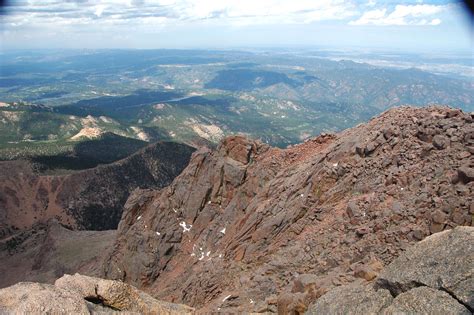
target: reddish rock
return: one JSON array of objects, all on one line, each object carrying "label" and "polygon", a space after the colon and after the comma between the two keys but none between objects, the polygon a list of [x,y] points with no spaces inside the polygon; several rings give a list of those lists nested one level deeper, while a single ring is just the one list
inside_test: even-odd
[{"label": "reddish rock", "polygon": [[376,272],[371,268],[369,266],[361,265],[356,268],[356,270],[354,270],[354,276],[360,278],[367,280],[365,281],[370,281],[376,278],[376,277],[378,273]]},{"label": "reddish rock", "polygon": [[304,314],[307,309],[308,305],[305,301],[305,295],[301,293],[283,293],[278,297],[277,306],[278,314],[285,315]]},{"label": "reddish rock", "polygon": [[446,137],[442,135],[437,135],[433,137],[433,145],[436,149],[440,150],[444,149],[449,146],[449,139]]},{"label": "reddish rock", "polygon": [[474,168],[472,168],[468,166],[464,166],[458,169],[458,176],[461,181],[466,184],[474,180]]},{"label": "reddish rock", "polygon": [[[331,275],[329,287],[354,281],[354,271],[349,265],[368,265],[367,257],[377,257],[384,265],[388,264],[412,243],[431,233],[456,226],[461,221],[443,212],[443,202],[455,203],[461,215],[467,216],[472,201],[471,184],[449,184],[449,174],[458,173],[459,165],[470,165],[469,158],[459,160],[459,153],[467,150],[465,141],[453,142],[442,150],[431,150],[429,155],[421,157],[423,148],[417,135],[421,130],[432,139],[437,133],[447,137],[444,127],[456,124],[469,114],[446,118],[446,107],[411,108],[403,107],[388,111],[365,124],[332,136],[322,136],[286,149],[271,148],[259,142],[237,137],[225,139],[216,151],[200,150],[194,154],[188,167],[167,187],[150,195],[141,205],[130,199],[125,208],[116,241],[104,266],[106,277],[125,281],[146,290],[158,298],[190,305],[205,313],[219,311],[231,313],[253,312],[270,309],[266,297],[292,291],[297,274]],[[303,286],[292,294],[284,304],[299,305],[300,298],[309,298],[307,286]],[[387,141],[382,131],[393,126],[400,129],[400,135]],[[470,131],[466,124],[459,124],[455,133],[463,140]],[[360,276],[371,279],[376,271],[373,266]],[[233,292],[239,297],[222,301],[229,293]],[[390,177],[389,186],[384,185]]]},{"label": "reddish rock", "polygon": [[440,210],[436,210],[432,215],[432,221],[439,224],[444,223],[446,219],[446,214],[444,213]]},{"label": "reddish rock", "polygon": [[445,225],[442,223],[438,223],[432,222],[430,226],[430,230],[431,234],[437,233],[443,231]]}]

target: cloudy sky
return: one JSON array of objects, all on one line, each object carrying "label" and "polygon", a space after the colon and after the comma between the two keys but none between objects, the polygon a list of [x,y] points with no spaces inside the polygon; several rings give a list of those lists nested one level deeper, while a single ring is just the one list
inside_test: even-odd
[{"label": "cloudy sky", "polygon": [[61,0],[16,0],[9,3],[0,16],[0,49],[31,48],[223,48],[246,47],[322,47],[343,49],[352,48],[397,49],[403,51],[431,51],[448,52],[469,51],[472,47],[473,32],[468,18],[459,2],[442,0],[347,0],[184,0]]}]

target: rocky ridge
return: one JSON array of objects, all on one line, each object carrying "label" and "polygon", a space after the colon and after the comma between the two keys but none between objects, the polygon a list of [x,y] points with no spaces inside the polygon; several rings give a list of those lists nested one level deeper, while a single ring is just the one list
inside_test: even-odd
[{"label": "rocky ridge", "polygon": [[185,168],[194,149],[186,145],[168,142],[160,142],[149,146],[126,158],[113,163],[100,166],[66,175],[51,176],[41,175],[36,173],[31,163],[27,161],[8,161],[0,162],[0,239],[11,236],[19,231],[29,230],[36,222],[44,222],[53,217],[63,224],[75,229],[100,230],[115,229],[119,222],[124,204],[132,190],[138,187],[145,188],[160,188],[167,185]]},{"label": "rocky ridge", "polygon": [[281,307],[301,313],[316,299],[334,287],[358,281],[372,281],[384,266],[390,263],[410,245],[431,234],[462,225],[472,225],[474,210],[473,196],[474,164],[474,132],[473,115],[451,108],[434,106],[426,108],[403,107],[390,110],[364,124],[335,135],[323,135],[296,146],[283,150],[241,137],[227,137],[216,150],[201,149],[194,153],[188,166],[169,186],[161,190],[137,190],[130,197],[125,206],[114,247],[104,266],[104,276],[136,285],[158,298],[190,305],[202,311],[249,312],[276,312]]}]

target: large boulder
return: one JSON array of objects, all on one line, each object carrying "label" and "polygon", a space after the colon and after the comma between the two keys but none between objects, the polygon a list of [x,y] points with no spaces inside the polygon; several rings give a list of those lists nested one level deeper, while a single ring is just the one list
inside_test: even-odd
[{"label": "large boulder", "polygon": [[330,291],[319,299],[308,310],[305,314],[377,314],[390,305],[393,299],[393,298],[388,290],[382,290],[376,291],[370,286],[366,286],[358,284],[338,287]]},{"label": "large boulder", "polygon": [[390,290],[392,294],[397,295],[419,286],[425,286],[448,292],[470,308],[474,308],[474,227],[458,227],[457,228],[432,235],[416,244],[396,259],[381,273],[376,282],[376,286]]},{"label": "large boulder", "polygon": [[324,295],[310,306],[306,314],[397,314],[471,314],[473,309],[474,293],[474,227],[458,227],[454,229],[435,234],[414,245],[392,262],[371,285],[355,284],[335,288]]},{"label": "large boulder", "polygon": [[166,314],[170,315],[177,314],[190,314],[195,310],[187,306],[157,300],[132,286],[118,281],[106,280],[77,274],[73,276],[66,275],[56,281],[55,285],[26,282],[19,283],[13,286],[0,290],[0,314],[114,314],[118,312],[124,312],[128,314],[142,314],[149,315]]},{"label": "large boulder", "polygon": [[108,280],[76,274],[74,275],[66,275],[55,281],[55,286],[71,292],[75,292],[82,298],[89,301],[93,301],[97,304],[103,305],[115,310],[136,312],[142,314],[187,314],[193,312],[193,308],[183,305],[166,302],[157,300],[145,293],[128,284],[118,281]]},{"label": "large boulder", "polygon": [[427,287],[418,287],[399,295],[394,299],[392,304],[381,313],[385,314],[452,314],[464,314],[469,315],[471,312],[445,292]]},{"label": "large boulder", "polygon": [[15,285],[0,290],[0,314],[89,314],[88,308],[85,300],[74,292],[62,289],[49,284],[44,284],[28,282],[22,282]]}]

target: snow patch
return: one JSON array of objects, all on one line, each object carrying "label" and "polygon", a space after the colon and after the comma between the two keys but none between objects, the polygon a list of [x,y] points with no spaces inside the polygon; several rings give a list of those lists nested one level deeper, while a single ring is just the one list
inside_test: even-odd
[{"label": "snow patch", "polygon": [[185,221],[183,221],[179,224],[183,229],[183,233],[190,231],[190,230],[192,227],[192,225],[191,224],[187,225]]},{"label": "snow patch", "polygon": [[226,227],[224,227],[221,231],[220,229],[220,233],[225,234],[226,232]]}]

